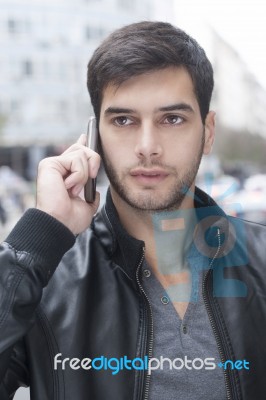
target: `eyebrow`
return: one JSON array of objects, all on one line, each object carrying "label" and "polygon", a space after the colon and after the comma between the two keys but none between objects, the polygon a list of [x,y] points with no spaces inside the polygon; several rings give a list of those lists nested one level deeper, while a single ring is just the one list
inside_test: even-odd
[{"label": "eyebrow", "polygon": [[164,111],[162,112],[173,111],[180,110],[189,112],[194,113],[194,110],[189,104],[185,103],[177,103],[175,104],[163,107],[158,108],[158,111]]},{"label": "eyebrow", "polygon": [[104,114],[106,115],[115,114],[127,114],[136,113],[136,110],[127,108],[115,107],[109,107],[105,110]]},{"label": "eyebrow", "polygon": [[[185,103],[178,103],[166,106],[156,109],[156,112],[162,112],[175,111],[180,110],[192,113],[194,113],[194,110],[189,104]],[[138,111],[133,109],[128,108],[116,107],[108,107],[105,111],[104,113],[106,116],[112,114],[130,114],[135,113]]]}]

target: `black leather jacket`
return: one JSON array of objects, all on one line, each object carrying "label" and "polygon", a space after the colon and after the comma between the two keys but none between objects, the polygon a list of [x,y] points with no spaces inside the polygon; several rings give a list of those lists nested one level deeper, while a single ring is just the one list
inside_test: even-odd
[{"label": "black leather jacket", "polygon": [[[140,267],[144,258],[144,243],[129,236],[120,224],[109,193],[106,204],[93,220],[92,227],[75,239],[70,231],[51,217],[37,210],[28,210],[0,248],[0,400],[9,400],[20,385],[31,386],[31,399],[36,400],[148,400],[149,386],[149,377],[146,370],[123,370],[114,376],[110,370],[73,370],[66,364],[64,369],[54,369],[54,356],[60,352],[64,358],[122,357],[126,355],[130,359],[152,355],[152,315],[148,299],[141,285]],[[204,212],[196,241],[203,252],[208,249],[210,261],[203,285],[204,299],[222,360],[247,360],[250,364],[250,370],[225,369],[225,379],[228,399],[239,400],[262,400],[266,398],[265,364],[266,360],[266,239],[266,229],[262,225],[241,221],[224,215],[221,209],[206,195],[197,189],[195,199],[197,210]]]}]

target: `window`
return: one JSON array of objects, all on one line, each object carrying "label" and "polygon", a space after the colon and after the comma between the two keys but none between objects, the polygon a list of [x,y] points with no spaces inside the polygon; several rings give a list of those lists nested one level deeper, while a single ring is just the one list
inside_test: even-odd
[{"label": "window", "polygon": [[132,11],[134,8],[134,1],[132,0],[117,0],[117,4],[119,8],[126,10]]},{"label": "window", "polygon": [[31,31],[31,23],[29,19],[19,19],[9,18],[7,21],[7,29],[9,33],[13,35],[17,34],[26,33],[30,33]]},{"label": "window", "polygon": [[15,112],[19,111],[20,105],[18,100],[16,99],[11,99],[10,102],[10,110],[12,113]]},{"label": "window", "polygon": [[86,28],[85,35],[88,40],[97,40],[103,38],[105,34],[104,29],[101,27],[100,26],[98,27],[87,26]]},{"label": "window", "polygon": [[22,71],[23,75],[28,76],[32,76],[33,74],[33,65],[31,61],[29,60],[25,60],[22,64]]},{"label": "window", "polygon": [[18,21],[16,21],[13,19],[9,19],[8,22],[8,29],[9,33],[13,34],[18,32],[19,30],[19,25]]}]

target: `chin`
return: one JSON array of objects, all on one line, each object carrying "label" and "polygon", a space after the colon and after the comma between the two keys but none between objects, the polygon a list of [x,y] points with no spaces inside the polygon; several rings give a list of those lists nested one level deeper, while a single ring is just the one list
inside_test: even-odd
[{"label": "chin", "polygon": [[125,196],[124,201],[132,207],[137,210],[145,212],[151,212],[170,211],[175,210],[179,208],[186,194],[181,193],[177,196],[169,196],[163,195],[152,193],[148,195],[144,193],[145,194],[141,194],[134,196]]}]

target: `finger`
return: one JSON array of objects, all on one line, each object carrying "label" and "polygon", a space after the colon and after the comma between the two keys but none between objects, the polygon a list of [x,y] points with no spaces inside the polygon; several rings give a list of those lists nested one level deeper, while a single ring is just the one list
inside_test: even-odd
[{"label": "finger", "polygon": [[81,149],[77,150],[77,151],[64,154],[65,163],[67,159],[68,161],[69,159],[69,166],[68,170],[69,170],[71,163],[72,159],[80,157],[83,161],[84,167],[88,172],[88,177],[89,175],[92,179],[96,177],[100,166],[101,158],[98,153],[84,147]]},{"label": "finger", "polygon": [[87,182],[87,179],[91,178],[96,178],[98,169],[99,169],[100,163],[100,157],[98,157],[97,161],[97,167],[94,168],[97,168],[93,171],[92,172],[88,164],[86,168],[86,163],[84,163],[84,167],[85,169],[88,168],[88,174],[85,178],[85,184],[83,180],[82,183],[78,182],[77,184],[73,186],[69,184],[70,179],[71,179],[71,183],[73,183],[77,180],[78,176],[77,174],[67,178],[68,181],[67,182],[68,188],[70,188],[70,194],[74,197],[80,196],[83,200],[84,198],[84,186]]},{"label": "finger", "polygon": [[101,158],[98,153],[94,152],[93,153],[91,157],[90,157],[88,161],[89,163],[89,176],[93,178],[96,178],[97,175],[100,167],[101,159]]},{"label": "finger", "polygon": [[81,186],[85,184],[88,178],[89,174],[88,162],[87,159],[84,154],[79,154],[69,160],[65,159],[63,161],[69,172],[69,175],[66,177],[65,182],[65,186],[68,190],[69,189],[77,185]]},{"label": "finger", "polygon": [[68,153],[80,150],[84,150],[88,148],[87,147],[81,143],[76,142],[76,143],[73,144],[66,149],[62,154],[68,154]]},{"label": "finger", "polygon": [[80,194],[82,191],[84,187],[84,185],[76,184],[78,185],[76,185],[70,189],[69,188],[69,193],[71,196],[72,197],[78,197],[78,196],[82,198],[82,196],[80,196]]},{"label": "finger", "polygon": [[89,148],[78,143],[76,143],[72,145],[62,153],[62,155],[66,155],[72,153],[74,158],[74,153],[77,152],[85,153],[87,160],[93,159],[92,166],[95,162],[95,168],[98,170],[100,163],[100,159],[98,153]]},{"label": "finger", "polygon": [[86,146],[87,139],[87,135],[85,134],[81,134],[77,141],[77,144],[82,144],[80,145]]},{"label": "finger", "polygon": [[96,192],[95,199],[93,203],[92,203],[89,205],[93,208],[94,212],[95,214],[99,206],[100,202],[100,194],[97,190]]},{"label": "finger", "polygon": [[82,134],[79,138],[77,142],[66,149],[62,155],[72,153],[78,151],[82,151],[86,153],[86,157],[90,162],[90,176],[94,178],[97,174],[100,166],[100,161],[101,159],[97,152],[94,151],[84,145],[84,142],[86,142],[86,135]]}]

